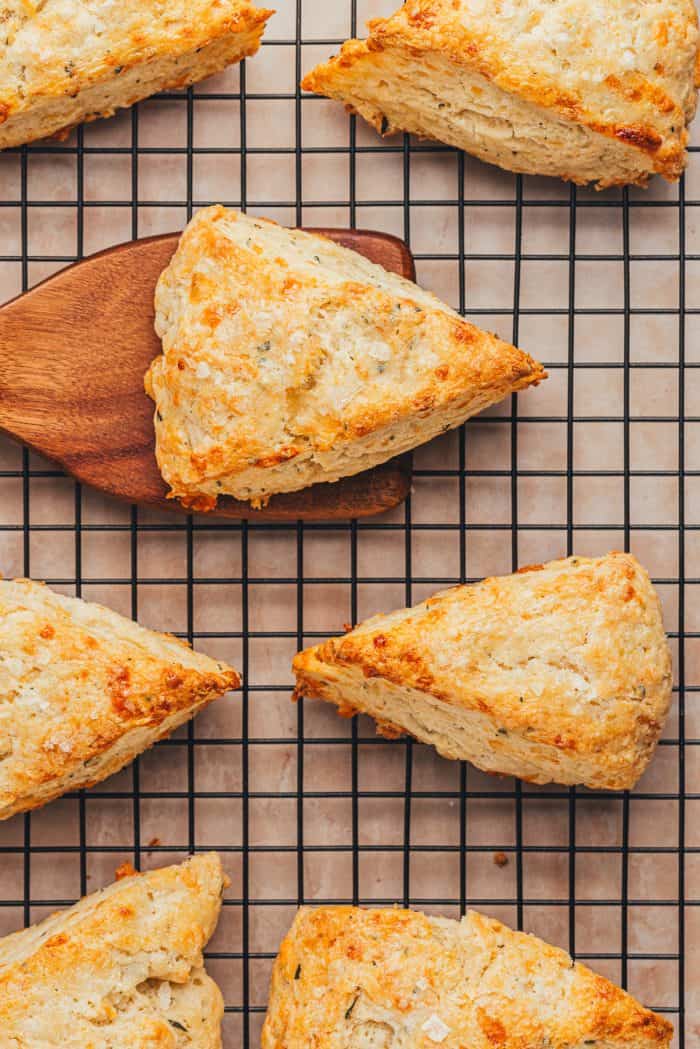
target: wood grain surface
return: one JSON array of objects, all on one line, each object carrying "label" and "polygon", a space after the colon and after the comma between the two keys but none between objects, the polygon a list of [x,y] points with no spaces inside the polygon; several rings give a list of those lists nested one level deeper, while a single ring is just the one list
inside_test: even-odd
[{"label": "wood grain surface", "polygon": [[[176,500],[167,499],[167,488],[159,472],[154,453],[153,405],[143,390],[143,375],[162,348],[154,329],[154,290],[158,277],[171,258],[180,236],[176,233],[136,241],[107,250],[67,268],[0,309],[0,429],[58,464],[80,481],[123,501],[183,512]],[[333,520],[372,515],[394,507],[407,497],[411,478],[410,456],[404,456],[333,484],[320,484],[302,491],[274,496],[266,508],[255,512],[248,504],[225,496],[208,516],[257,520]],[[373,232],[326,230],[318,231],[393,271],[414,280],[414,263],[406,245],[392,236]]]}]

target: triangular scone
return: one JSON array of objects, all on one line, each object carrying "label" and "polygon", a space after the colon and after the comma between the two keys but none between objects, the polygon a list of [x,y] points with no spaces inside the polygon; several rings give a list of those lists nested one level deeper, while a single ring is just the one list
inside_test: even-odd
[{"label": "triangular scone", "polygon": [[222,994],[204,969],[202,951],[215,929],[227,881],[217,854],[196,855],[181,864],[125,878],[32,927],[0,940],[0,1044],[9,1049],[210,1049],[221,1049]]},{"label": "triangular scone", "polygon": [[341,906],[315,909],[301,908],[281,948],[273,970],[270,1001],[261,1041],[262,1049],[332,1049],[427,1049],[438,1044],[443,1049],[592,1049],[659,1049],[669,1044],[674,1029],[667,1020],[640,1005],[634,998],[558,949],[531,935],[513,931],[497,921],[471,911],[460,921],[402,909],[366,909]]},{"label": "triangular scone", "polygon": [[156,459],[173,496],[194,508],[211,509],[219,495],[229,494],[261,506],[273,493],[293,491],[361,472],[462,423],[469,416],[546,376],[541,366],[526,354],[471,325],[427,291],[327,239],[219,207],[199,211],[184,233],[175,256],[159,281],[156,296],[156,326],[164,347],[146,377],[146,390],[155,401]]},{"label": "triangular scone", "polygon": [[256,8],[249,0],[129,0],[5,0],[0,11],[0,149],[63,133],[81,122],[112,115],[116,111],[167,88],[181,89],[257,52],[265,24],[273,12]]},{"label": "triangular scone", "polygon": [[151,632],[105,607],[57,594],[42,584],[30,580],[0,581],[0,820],[44,804],[68,791],[91,786],[115,772],[226,691],[238,687],[240,679],[233,669],[193,650],[172,636]]},{"label": "triangular scone", "polygon": [[389,737],[406,732],[435,747],[445,757],[468,760],[485,771],[514,775],[536,783],[582,784],[599,789],[632,788],[649,762],[669,708],[672,687],[671,660],[658,599],[646,572],[632,555],[615,553],[596,559],[576,557],[524,569],[518,573],[444,591],[416,607],[374,617],[343,636],[300,653],[294,660],[298,694],[332,701],[346,717],[358,712],[370,714]]},{"label": "triangular scone", "polygon": [[368,41],[348,40],[337,57],[313,70],[301,83],[304,89],[342,100],[384,134],[404,130],[453,145],[510,171],[557,176],[582,184],[595,181],[599,188],[630,183],[644,184],[656,172],[671,180],[678,179],[686,163],[687,127],[696,110],[697,16],[692,0],[521,0],[409,0],[391,17],[370,22]]}]

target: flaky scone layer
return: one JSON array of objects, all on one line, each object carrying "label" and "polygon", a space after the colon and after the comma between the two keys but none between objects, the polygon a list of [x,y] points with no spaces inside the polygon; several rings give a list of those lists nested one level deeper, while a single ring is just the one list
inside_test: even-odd
[{"label": "flaky scone layer", "polygon": [[337,705],[341,714],[367,713],[377,720],[382,731],[391,737],[406,732],[435,746],[445,757],[468,760],[484,770],[512,775],[537,783],[583,784],[598,789],[629,789],[636,783],[650,760],[669,709],[672,686],[671,656],[663,625],[659,601],[645,570],[631,554],[613,553],[597,559],[574,557],[442,592],[416,607],[373,617],[349,633],[302,652],[294,660],[298,694],[325,699]]},{"label": "flaky scone layer", "polygon": [[215,929],[227,881],[218,856],[213,853],[192,857],[180,865],[128,876],[34,926],[0,940],[0,1044],[15,1049],[221,1049],[222,995],[205,971],[202,951]]},{"label": "flaky scone layer", "polygon": [[512,392],[533,385],[546,376],[542,366],[526,354],[473,326],[428,292],[326,238],[216,207],[199,212],[185,231],[176,254],[159,281],[156,297],[156,328],[163,341],[163,355],[156,358],[146,378],[146,389],[155,402],[156,459],[173,496],[196,509],[210,509],[225,493],[261,506],[273,493],[295,491],[321,481],[335,481],[381,463],[453,427]]},{"label": "flaky scone layer", "polygon": [[444,1049],[534,1049],[541,1046],[551,1049],[652,1049],[668,1045],[674,1030],[668,1021],[645,1008],[618,987],[572,959],[563,951],[470,910],[461,922],[402,909],[368,909],[340,906],[300,910],[280,949],[273,971],[269,1008],[262,1035],[262,1049],[412,1049],[427,1049],[438,1044]]},{"label": "flaky scone layer", "polygon": [[304,89],[342,100],[386,135],[398,129],[441,140],[512,171],[561,177],[579,183],[596,182],[599,188],[630,183],[644,184],[654,172],[675,181],[687,162],[688,127],[697,104],[698,22],[693,0],[548,0],[408,0],[392,17],[371,22],[367,41],[348,40],[337,57],[311,71],[302,82]]},{"label": "flaky scone layer", "polygon": [[63,133],[81,122],[106,116],[166,88],[180,88],[200,80],[256,52],[267,20],[273,12],[257,8],[247,0],[112,0],[5,0],[0,11],[0,149]]},{"label": "flaky scone layer", "polygon": [[0,820],[44,804],[65,792],[93,785],[115,772],[219,696],[241,683],[233,668],[194,651],[172,636],[152,632],[100,605],[57,594],[42,584],[28,580],[0,581]]}]

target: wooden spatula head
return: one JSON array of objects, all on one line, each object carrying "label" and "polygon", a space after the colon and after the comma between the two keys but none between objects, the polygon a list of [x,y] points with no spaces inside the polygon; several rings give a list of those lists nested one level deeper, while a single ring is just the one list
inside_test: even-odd
[{"label": "wooden spatula head", "polygon": [[[64,270],[0,309],[0,429],[63,467],[78,480],[124,501],[178,510],[178,502],[167,499],[167,489],[157,467],[154,451],[153,405],[143,390],[144,373],[162,348],[154,330],[154,293],[156,281],[176,250],[179,233],[135,241],[100,253]],[[270,520],[347,518],[379,513],[405,500],[410,486],[410,457],[406,456],[334,484],[320,484],[301,492],[275,496],[264,510],[253,511],[248,504],[226,497],[220,500],[214,516]],[[388,235],[358,231],[318,230],[391,270],[414,279],[413,261],[404,243]]]}]

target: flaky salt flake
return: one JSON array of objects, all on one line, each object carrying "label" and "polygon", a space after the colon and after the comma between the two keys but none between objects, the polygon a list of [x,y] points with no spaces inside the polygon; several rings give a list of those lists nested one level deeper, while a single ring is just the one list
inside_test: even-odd
[{"label": "flaky salt flake", "polygon": [[452,1029],[436,1014],[432,1014],[425,1022],[421,1028],[434,1043],[442,1043],[450,1033]]},{"label": "flaky salt flake", "polygon": [[72,751],[72,744],[69,740],[56,737],[52,737],[43,742],[43,749],[50,751],[54,751],[58,750],[65,754],[70,754]]},{"label": "flaky salt flake", "polygon": [[170,1007],[172,1000],[172,996],[170,984],[168,982],[164,982],[158,987],[157,996],[158,1006],[162,1011],[166,1011]]}]

